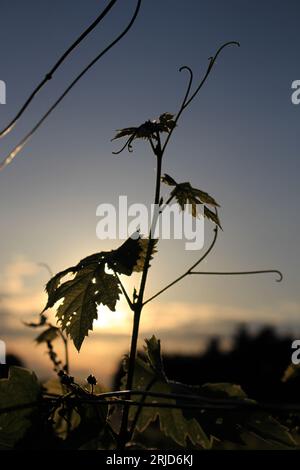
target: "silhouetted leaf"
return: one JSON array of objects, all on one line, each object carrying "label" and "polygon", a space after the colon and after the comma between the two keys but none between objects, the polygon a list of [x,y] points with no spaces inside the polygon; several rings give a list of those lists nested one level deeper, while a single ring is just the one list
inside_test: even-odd
[{"label": "silhouetted leaf", "polygon": [[38,336],[35,340],[38,344],[45,342],[50,342],[54,340],[58,337],[59,331],[58,327],[50,326]]},{"label": "silhouetted leaf", "polygon": [[45,325],[47,321],[47,317],[43,314],[40,314],[39,321],[37,322],[23,322],[24,325],[28,327],[34,328],[38,328],[43,326]]},{"label": "silhouetted leaf", "polygon": [[[40,393],[40,387],[36,375],[30,370],[15,366],[11,366],[9,370],[9,374],[8,378],[0,379],[0,409],[16,406],[20,406],[36,402]],[[22,438],[31,426],[30,417],[35,407],[20,409],[6,413],[0,413],[0,450],[12,449],[17,442]]]},{"label": "silhouetted leaf", "polygon": [[128,127],[130,128],[125,128],[118,130],[117,129],[117,133],[115,136],[112,140],[115,140],[123,137],[130,136],[134,136],[136,135],[139,128],[137,127]]},{"label": "silhouetted leaf", "polygon": [[280,445],[281,444],[288,447],[295,447],[296,443],[295,441],[289,432],[288,428],[279,423],[279,421],[270,416],[266,413],[258,412],[249,417],[245,426],[247,430],[255,433],[258,438],[273,442]]},{"label": "silhouetted leaf", "polygon": [[[103,433],[107,434],[106,423],[108,411],[108,404],[107,406],[104,400],[102,405],[94,403],[82,403],[77,406],[77,411],[80,418],[79,423],[72,432],[70,436],[67,440],[69,446],[76,449],[80,448],[84,449],[86,445],[95,439],[99,444],[99,440],[103,437]],[[106,435],[106,440],[108,440],[108,436]],[[73,411],[73,406],[70,410]]]},{"label": "silhouetted leaf", "polygon": [[208,210],[207,206],[204,206],[204,216],[210,220],[211,220],[218,226],[222,229],[219,219],[218,215],[209,209]]},{"label": "silhouetted leaf", "polygon": [[175,180],[169,175],[168,174],[164,174],[161,178],[161,181],[165,184],[166,184],[170,186],[176,186],[177,184]]},{"label": "silhouetted leaf", "polygon": [[205,396],[206,394],[208,397],[225,398],[233,398],[244,399],[248,398],[246,394],[240,385],[229,383],[208,383],[201,386],[201,394]]},{"label": "silhouetted leaf", "polygon": [[[133,269],[133,271],[138,272],[142,272],[144,268],[146,257],[147,252],[149,244],[149,239],[141,239],[140,238],[139,243],[141,250],[139,254],[139,256],[135,265]],[[150,260],[150,262],[153,258],[153,255],[157,252],[156,245],[157,247],[158,240],[153,239],[151,240],[152,246]]]},{"label": "silhouetted leaf", "polygon": [[[114,250],[108,254],[108,266],[115,271],[120,274],[130,275],[134,272],[139,272],[143,271],[145,260],[146,255],[148,247],[148,239],[141,238],[137,233],[132,236],[126,240],[117,250]],[[153,258],[153,254],[157,252],[156,248],[157,240],[152,240],[153,246],[151,257],[150,260]]]},{"label": "silhouetted leaf", "polygon": [[174,115],[170,113],[166,112],[166,113],[161,114],[159,118],[159,123],[162,125],[160,126],[165,126],[166,132],[172,130],[175,126]]},{"label": "silhouetted leaf", "polygon": [[[142,432],[159,417],[160,429],[166,436],[171,438],[181,446],[186,446],[188,438],[195,446],[200,446],[203,448],[210,448],[211,443],[198,422],[194,418],[186,419],[183,414],[182,410],[174,408],[156,408],[144,407],[141,412],[137,424],[137,431]],[[168,382],[165,376],[161,373],[163,370],[160,354],[160,343],[154,336],[146,342],[147,361],[137,356],[135,369],[134,384],[133,388],[137,390],[151,390],[152,392],[167,393],[172,393],[172,384]],[[159,398],[160,403],[175,404],[176,400],[169,398]],[[149,396],[142,400],[147,403],[157,402],[157,399]],[[130,420],[135,418],[136,409],[131,409],[130,414]],[[124,386],[127,381],[124,379]],[[125,361],[125,371],[127,366]]]},{"label": "silhouetted leaf", "polygon": [[61,281],[61,279],[70,273],[74,273],[76,269],[75,267],[70,267],[58,273],[50,279],[46,285],[46,287],[45,289],[48,295],[51,296],[55,291],[59,285]]},{"label": "silhouetted leaf", "polygon": [[160,340],[158,340],[154,335],[149,339],[145,339],[145,349],[148,359],[148,360],[154,371],[163,377],[166,378],[164,370],[162,358],[161,353],[161,347]]},{"label": "silhouetted leaf", "polygon": [[[108,405],[104,404],[99,405],[95,403],[82,403],[74,407],[72,403],[65,401],[64,405],[59,403],[52,417],[52,424],[55,434],[62,439],[66,441],[66,445],[73,449],[83,446],[88,442],[101,434],[105,428],[108,410]],[[48,394],[54,394],[62,397],[66,392],[65,388],[61,383],[59,379],[55,378],[48,381],[43,385]],[[99,385],[95,385],[94,390],[95,393],[100,393],[104,391]]]},{"label": "silhouetted leaf", "polygon": [[[114,311],[116,303],[121,293],[118,280],[115,275],[109,274],[105,271],[106,267],[115,271],[116,273],[130,275],[134,272],[142,272],[149,243],[148,239],[142,239],[137,232],[137,237],[128,239],[118,249],[107,252],[101,252],[93,254],[81,260],[77,265],[60,272],[49,281],[46,287],[48,295],[47,303],[43,311],[53,307],[59,300],[64,302],[58,307],[56,315],[61,326],[72,339],[79,351],[84,338],[93,327],[93,322],[97,317],[97,306],[102,304]],[[152,240],[152,252],[150,260],[156,251],[157,240]],[[65,275],[74,274],[72,279],[64,280]],[[46,339],[41,335],[39,342]],[[53,329],[48,333],[54,333]]]},{"label": "silhouetted leaf", "polygon": [[[248,413],[245,413],[241,410],[226,411],[225,414],[222,410],[214,409],[202,409],[197,410],[187,410],[186,413],[191,413],[200,423],[206,433],[215,441],[230,441],[236,444],[245,445],[241,435],[240,423],[247,419]],[[246,394],[239,385],[228,383],[208,383],[198,387],[194,386],[187,389],[185,393],[191,392],[190,393],[211,399],[223,399],[228,398],[232,399],[247,400]],[[178,393],[183,393],[183,390],[177,386],[174,390]]]},{"label": "silhouetted leaf", "polygon": [[[51,422],[54,433],[60,438],[64,440],[66,439],[69,433],[79,426],[80,422],[80,416],[77,410],[73,407],[67,407],[63,404],[58,402],[56,408],[52,414],[52,418]],[[43,384],[44,391],[49,394],[53,394],[59,396],[63,396],[66,392],[66,387],[63,385],[58,377],[56,377],[49,380]]]},{"label": "silhouetted leaf", "polygon": [[192,187],[189,182],[177,183],[169,174],[164,174],[162,178],[161,177],[162,182],[170,186],[175,186],[173,190],[171,191],[170,196],[176,200],[182,210],[183,210],[187,204],[191,205],[192,214],[193,218],[198,216],[198,205],[204,205],[204,216],[212,221],[221,228],[220,222],[218,216],[216,212],[212,212],[207,206],[208,205],[215,207],[219,207],[219,205],[214,198],[209,195],[208,193],[196,188]]},{"label": "silhouetted leaf", "polygon": [[193,192],[196,197],[198,197],[199,201],[200,201],[204,204],[206,204],[210,205],[214,207],[220,207],[213,197],[211,197],[208,193],[203,191],[199,189],[193,188]]},{"label": "silhouetted leaf", "polygon": [[[245,446],[248,442],[250,434],[255,434],[257,441],[267,441],[273,445],[280,446],[295,447],[296,443],[286,427],[277,420],[264,411],[251,411],[241,408],[237,410],[222,412],[222,410],[205,410],[201,413],[196,414],[205,431],[218,439],[232,441]],[[250,400],[239,385],[227,383],[208,383],[198,388],[198,393],[202,396],[206,396],[207,398],[230,399],[232,404],[236,399],[238,404],[245,402],[256,404],[254,400]]]},{"label": "silhouetted leaf", "polygon": [[[250,399],[239,385],[227,383],[210,383],[200,386],[192,386],[168,380],[165,375],[160,350],[160,342],[154,336],[146,341],[146,357],[137,356],[133,389],[159,393],[178,394],[183,398],[155,398],[148,396],[141,399],[146,403],[153,403],[158,402],[172,404],[183,405],[183,409],[153,408],[143,407],[138,419],[137,426],[138,431],[142,432],[159,417],[160,429],[179,444],[185,447],[187,436],[194,445],[200,445],[205,448],[210,448],[214,442],[222,441],[223,442],[230,441],[239,445],[243,448],[251,447],[251,436],[262,445],[268,445],[272,448],[295,448],[296,444],[288,429],[264,411],[249,410],[249,406],[255,406],[256,402]],[[210,409],[201,408],[191,409],[184,408],[184,404],[189,403],[189,395],[198,396],[205,403],[207,399]],[[233,408],[225,410],[211,407],[216,399],[216,406],[222,400],[225,406],[227,398]],[[137,410],[131,408],[130,418],[134,419]],[[124,387],[126,382],[124,378]]]},{"label": "silhouetted leaf", "polygon": [[77,272],[73,280],[67,281],[59,287],[55,292],[55,297],[57,300],[64,299],[63,303],[59,306],[56,314],[62,328],[73,340],[74,344],[78,351],[80,350],[84,337],[88,335],[88,331],[93,329],[93,321],[98,318],[97,310],[97,306],[101,304],[108,306],[114,312],[115,306],[121,292],[118,282],[114,275],[107,274],[104,269],[104,265],[92,264]]},{"label": "silhouetted leaf", "polygon": [[128,137],[125,147],[127,146],[129,151],[131,151],[131,145],[134,139],[148,139],[157,140],[157,133],[168,133],[174,128],[175,124],[173,119],[173,115],[169,113],[164,113],[156,120],[148,120],[139,126],[125,128],[118,130],[116,136],[111,140],[120,139],[118,138]]}]

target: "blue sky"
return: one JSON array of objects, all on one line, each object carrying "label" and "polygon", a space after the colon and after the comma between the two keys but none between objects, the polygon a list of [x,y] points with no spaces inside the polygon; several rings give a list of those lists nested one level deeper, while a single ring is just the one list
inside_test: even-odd
[{"label": "blue sky", "polygon": [[[11,288],[8,273],[16,273],[22,280],[22,295],[37,302],[23,309],[29,314],[39,310],[40,297],[47,275],[42,269],[35,271],[36,262],[47,262],[55,272],[93,252],[116,247],[118,242],[102,242],[96,239],[96,207],[102,202],[116,203],[119,194],[128,195],[130,202],[145,202],[152,198],[155,174],[153,157],[143,143],[137,143],[133,154],[111,155],[119,144],[110,141],[116,129],[139,124],[166,111],[176,112],[186,87],[186,74],[177,72],[180,66],[188,65],[193,69],[196,83],[204,72],[209,58],[223,42],[238,40],[242,47],[225,49],[201,93],[182,117],[165,156],[164,170],[179,181],[187,181],[213,195],[221,204],[220,215],[223,229],[214,252],[205,264],[205,270],[239,270],[275,268],[282,270],[285,279],[280,285],[272,275],[237,278],[190,278],[160,298],[148,311],[164,313],[172,305],[172,315],[177,317],[182,343],[195,331],[195,319],[214,311],[206,334],[230,332],[238,322],[272,323],[295,334],[300,330],[299,317],[299,159],[298,144],[300,108],[291,103],[291,82],[300,78],[298,23],[300,6],[298,1],[196,0],[144,0],[140,14],[132,30],[74,89],[10,166],[0,174],[2,295],[3,311],[22,315],[16,305],[6,304],[7,298],[21,294]],[[4,0],[1,4],[0,27],[0,78],[7,84],[7,105],[0,105],[0,125],[4,126],[62,52],[97,15],[106,2],[14,0]],[[0,152],[3,157],[35,122],[74,77],[125,25],[133,11],[136,2],[129,0],[116,5],[110,14],[72,56],[37,98],[12,133],[0,142]],[[195,254],[185,252],[181,242],[163,243],[152,267],[149,293],[171,280],[193,261]],[[13,329],[10,323],[9,341],[15,349]],[[211,228],[207,223],[206,240],[210,238]],[[183,314],[186,325],[182,327]],[[171,326],[176,332],[176,322]]]}]

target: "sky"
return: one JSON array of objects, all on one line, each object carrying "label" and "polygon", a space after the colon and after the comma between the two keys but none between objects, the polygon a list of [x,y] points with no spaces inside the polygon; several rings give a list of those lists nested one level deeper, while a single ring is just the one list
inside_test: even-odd
[{"label": "sky", "polygon": [[[130,33],[82,79],[11,164],[0,173],[1,248],[0,253],[0,335],[9,350],[23,357],[27,365],[45,376],[49,368],[43,347],[33,345],[34,332],[23,327],[22,320],[34,319],[45,304],[44,286],[50,275],[39,263],[46,263],[56,272],[76,263],[88,254],[117,247],[121,241],[102,241],[96,238],[96,208],[101,203],[117,204],[119,195],[127,195],[130,203],[152,201],[154,191],[155,161],[144,142],[137,142],[132,153],[112,154],[120,145],[111,141],[116,129],[138,125],[165,112],[176,113],[186,89],[187,75],[178,68],[186,64],[194,70],[195,87],[205,72],[209,58],[225,41],[240,41],[241,47],[224,49],[200,94],[182,116],[165,155],[163,169],[178,181],[190,181],[192,185],[210,193],[221,205],[219,213],[223,228],[213,252],[202,265],[205,271],[279,269],[285,278],[279,284],[273,274],[245,277],[189,277],[146,307],[141,326],[141,339],[154,333],[161,338],[164,351],[198,352],[212,335],[228,337],[242,322],[250,327],[271,324],[296,338],[300,335],[299,258],[299,164],[298,145],[300,107],[291,103],[291,83],[300,78],[299,49],[299,1],[259,0],[143,0],[140,13]],[[0,8],[0,80],[6,81],[6,105],[0,105],[0,127],[4,127],[59,56],[106,5],[105,1],[2,0]],[[65,63],[34,101],[13,131],[0,141],[0,161],[34,124],[82,68],[120,32],[133,13],[135,1],[119,1],[108,16]],[[80,355],[72,351],[74,373],[84,377],[90,365],[108,382],[121,354],[128,350],[132,319],[122,300],[115,313],[100,308],[98,324],[84,344]],[[197,253],[185,250],[183,241],[162,241],[151,267],[147,297],[180,274],[194,261]],[[212,224],[205,224],[205,247],[212,238]],[[138,283],[138,277],[125,283],[130,290]]]}]

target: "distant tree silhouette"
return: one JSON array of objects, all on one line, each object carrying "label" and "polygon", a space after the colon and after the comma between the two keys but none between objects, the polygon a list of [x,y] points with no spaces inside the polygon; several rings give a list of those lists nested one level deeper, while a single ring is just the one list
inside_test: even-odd
[{"label": "distant tree silhouette", "polygon": [[[164,353],[164,363],[167,376],[173,380],[196,385],[200,385],[209,382],[230,382],[239,384],[249,396],[260,401],[277,402],[283,401],[288,402],[296,402],[300,400],[300,380],[296,379],[290,382],[285,383],[281,381],[284,371],[291,362],[291,351],[292,338],[280,336],[273,327],[265,326],[255,334],[251,334],[245,326],[240,326],[234,335],[232,347],[227,351],[221,350],[219,337],[212,338],[205,352],[200,355],[172,355]],[[114,387],[119,387],[122,373],[121,365],[114,378]]]}]

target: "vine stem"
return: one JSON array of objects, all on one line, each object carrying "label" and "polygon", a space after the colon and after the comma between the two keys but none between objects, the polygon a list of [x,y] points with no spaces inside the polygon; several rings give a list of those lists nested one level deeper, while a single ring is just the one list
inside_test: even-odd
[{"label": "vine stem", "polygon": [[191,275],[246,275],[261,274],[265,274],[269,273],[278,274],[279,278],[275,281],[277,282],[281,282],[283,278],[283,274],[278,270],[274,270],[268,269],[270,270],[265,270],[245,271],[232,271],[220,272],[192,271],[188,273]]},{"label": "vine stem", "polygon": [[69,359],[68,340],[67,338],[59,328],[58,330],[60,335],[63,342],[65,355],[65,367],[64,367],[66,374],[69,374],[70,370]]},{"label": "vine stem", "polygon": [[[218,232],[218,228],[216,225],[214,238],[210,246],[204,255],[186,272],[161,291],[151,298],[144,302],[144,295],[149,269],[151,256],[155,241],[152,237],[155,233],[156,224],[159,216],[163,209],[160,208],[160,199],[161,179],[162,159],[175,127],[184,110],[188,107],[200,90],[206,81],[220,52],[226,47],[230,45],[240,45],[236,42],[229,42],[222,45],[210,60],[207,70],[201,82],[194,92],[190,95],[193,78],[193,73],[189,67],[183,67],[179,70],[187,69],[190,73],[190,77],[187,89],[180,108],[174,121],[175,125],[168,134],[162,146],[162,144],[159,132],[156,133],[157,144],[155,146],[151,137],[148,140],[150,144],[151,148],[157,159],[155,194],[154,203],[156,210],[155,210],[149,234],[149,240],[137,301],[133,304],[134,316],[133,327],[130,352],[128,364],[127,381],[126,386],[127,390],[131,390],[133,385],[135,362],[136,358],[140,319],[142,310],[146,303],[147,303],[165,290],[181,280],[191,272],[211,251],[216,241]],[[128,431],[128,424],[130,404],[124,404],[123,412],[118,441],[118,450],[123,450],[130,439],[132,434],[132,429]],[[131,142],[128,140],[122,150]],[[130,392],[128,394],[128,401],[130,401]],[[133,420],[136,421],[137,417]]]},{"label": "vine stem", "polygon": [[[127,376],[126,387],[127,389],[131,389],[133,384],[134,372],[136,355],[137,351],[137,346],[139,331],[139,326],[142,308],[141,306],[135,310],[134,314],[133,327],[131,341],[131,345],[129,359]],[[123,450],[129,440],[128,422],[129,418],[129,412],[130,408],[128,404],[125,404],[123,411],[121,425],[118,437],[118,450]],[[131,398],[130,392],[126,396],[129,401]]]},{"label": "vine stem", "polygon": [[[155,231],[157,220],[159,215],[159,211],[155,211],[149,235],[149,239],[147,251],[137,300],[133,307],[134,309],[134,315],[133,326],[127,376],[126,388],[131,391],[133,384],[135,364],[140,320],[143,307],[143,300],[149,268],[151,256],[154,245],[154,239],[152,239],[152,235]],[[162,168],[162,158],[163,154],[161,145],[161,141],[159,133],[157,133],[157,145],[154,149],[150,140],[150,144],[156,156],[156,177],[154,203],[156,208],[158,207],[160,199],[161,176]],[[130,407],[127,403],[124,407],[119,435],[118,449],[121,450],[125,448],[126,444],[132,435],[128,429],[129,411]],[[130,393],[128,396],[128,400],[130,400]]]},{"label": "vine stem", "polygon": [[[149,235],[149,240],[141,282],[138,295],[137,301],[134,305],[134,318],[130,352],[128,366],[126,389],[130,390],[132,389],[134,373],[140,319],[142,310],[145,304],[149,302],[152,298],[145,302],[143,301],[149,268],[149,264],[154,244],[154,240],[151,235],[155,233],[156,222],[161,212],[159,208],[160,199],[161,179],[162,159],[175,127],[182,113],[198,93],[206,81],[220,52],[226,47],[233,44],[240,45],[235,42],[229,42],[220,47],[214,56],[210,60],[208,68],[204,77],[190,98],[189,96],[193,79],[192,71],[187,67],[183,67],[188,69],[190,73],[190,78],[188,86],[180,108],[175,119],[175,125],[168,135],[163,145],[162,145],[159,132],[156,133],[157,145],[155,146],[151,138],[148,139],[153,152],[157,159],[156,179],[154,205],[157,210],[155,211]],[[124,407],[119,435],[118,446],[118,450],[123,450],[131,437],[128,428],[129,411],[130,407],[126,404]],[[209,254],[213,247],[217,237],[218,229],[216,226],[215,231],[215,236],[213,242],[207,251],[190,269],[171,284],[164,289],[165,290],[181,280],[205,258]],[[130,393],[127,398],[130,400]]]}]

